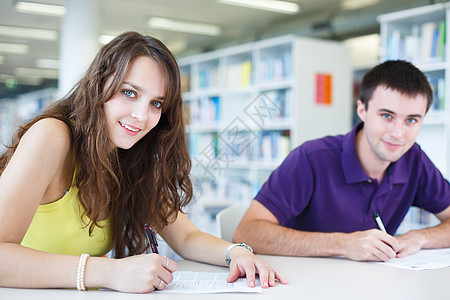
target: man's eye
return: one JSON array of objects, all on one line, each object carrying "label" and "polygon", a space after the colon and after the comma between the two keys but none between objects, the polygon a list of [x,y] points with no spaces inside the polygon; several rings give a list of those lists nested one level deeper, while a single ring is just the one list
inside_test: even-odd
[{"label": "man's eye", "polygon": [[417,121],[415,118],[414,118],[409,118],[408,120],[407,118],[407,123],[413,124],[418,122]]},{"label": "man's eye", "polygon": [[392,118],[391,115],[387,114],[382,114],[381,116],[386,119],[391,119]]}]

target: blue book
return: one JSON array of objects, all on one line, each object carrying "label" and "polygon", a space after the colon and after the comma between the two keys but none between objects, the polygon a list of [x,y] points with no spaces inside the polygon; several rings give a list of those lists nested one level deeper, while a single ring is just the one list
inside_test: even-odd
[{"label": "blue book", "polygon": [[439,37],[439,29],[437,26],[434,31],[432,42],[431,49],[431,57],[436,57],[437,55],[437,49]]}]

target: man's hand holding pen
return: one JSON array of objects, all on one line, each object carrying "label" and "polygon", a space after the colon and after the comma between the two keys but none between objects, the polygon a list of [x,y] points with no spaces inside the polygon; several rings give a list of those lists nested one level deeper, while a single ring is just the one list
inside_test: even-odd
[{"label": "man's hand holding pen", "polygon": [[379,213],[375,212],[373,214],[374,223],[379,228],[362,231],[358,231],[346,234],[344,234],[344,256],[351,259],[361,261],[387,261],[392,258],[396,257],[400,247],[398,241],[391,235],[387,233]]},{"label": "man's hand holding pen", "polygon": [[343,243],[343,255],[348,258],[359,261],[387,261],[392,258],[396,257],[399,247],[398,241],[392,236],[378,229],[370,229],[370,230],[351,232],[353,233],[342,233],[343,237],[341,238]]}]

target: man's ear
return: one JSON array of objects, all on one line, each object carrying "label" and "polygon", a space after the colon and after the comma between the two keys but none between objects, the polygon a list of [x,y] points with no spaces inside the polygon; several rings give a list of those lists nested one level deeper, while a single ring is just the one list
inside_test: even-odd
[{"label": "man's ear", "polygon": [[365,105],[361,100],[357,100],[357,106],[356,110],[359,117],[364,123],[366,115],[366,110]]}]

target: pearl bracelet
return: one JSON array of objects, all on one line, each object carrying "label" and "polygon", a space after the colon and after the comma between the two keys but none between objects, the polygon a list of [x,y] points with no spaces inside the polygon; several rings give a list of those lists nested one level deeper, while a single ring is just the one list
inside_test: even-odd
[{"label": "pearl bracelet", "polygon": [[87,261],[90,256],[89,254],[85,254],[85,253],[80,256],[80,257],[77,274],[77,289],[80,291],[84,291],[86,290],[85,283],[85,272]]}]

